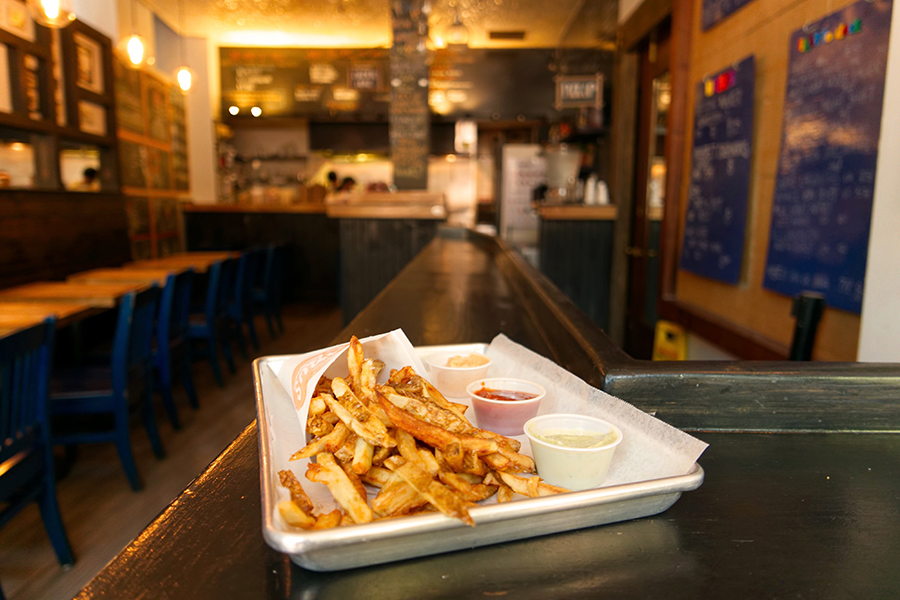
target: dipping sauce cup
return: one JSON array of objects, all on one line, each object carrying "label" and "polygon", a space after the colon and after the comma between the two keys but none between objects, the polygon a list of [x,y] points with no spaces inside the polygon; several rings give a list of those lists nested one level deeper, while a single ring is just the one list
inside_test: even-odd
[{"label": "dipping sauce cup", "polygon": [[[461,398],[467,397],[466,386],[473,381],[482,379],[487,375],[487,371],[490,365],[490,359],[482,354],[446,351],[432,353],[424,358],[430,374],[429,380],[445,396]],[[466,367],[453,367],[447,365],[450,359],[456,357],[466,358],[470,356],[486,361],[482,364]]]},{"label": "dipping sauce cup", "polygon": [[621,430],[613,424],[598,418],[573,414],[548,414],[530,419],[524,426],[524,431],[531,443],[532,454],[536,464],[538,475],[548,483],[574,491],[596,488],[604,482],[616,448],[623,439]]},{"label": "dipping sauce cup", "polygon": [[[524,423],[537,414],[541,401],[547,392],[543,387],[535,383],[519,379],[505,378],[476,379],[465,388],[475,412],[475,419],[479,428],[490,430],[503,435],[522,435]],[[510,399],[499,399],[503,397]]]}]

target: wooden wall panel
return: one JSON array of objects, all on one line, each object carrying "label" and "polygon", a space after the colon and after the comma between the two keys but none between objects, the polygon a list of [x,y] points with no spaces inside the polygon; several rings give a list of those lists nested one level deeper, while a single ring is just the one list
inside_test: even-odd
[{"label": "wooden wall panel", "polygon": [[127,222],[120,194],[17,191],[0,191],[0,222],[2,229],[0,236],[0,288],[40,280],[62,279],[71,273],[98,267],[117,266],[129,260],[130,253],[127,232]]},{"label": "wooden wall panel", "polygon": [[[700,11],[695,11],[693,24],[685,165],[683,169],[680,222],[683,223],[690,177],[690,153],[693,130],[694,87],[704,76],[718,71],[751,54],[756,56],[756,105],[754,111],[755,132],[753,145],[747,231],[748,243],[744,258],[746,274],[738,286],[731,286],[678,270],[675,296],[678,301],[719,316],[741,329],[750,330],[772,341],[774,346],[789,346],[795,324],[790,312],[793,299],[762,289],[768,243],[768,236],[782,130],[783,108],[787,79],[790,33],[808,23],[851,4],[854,0],[755,0],[707,32],[700,30]],[[859,334],[859,315],[827,308],[820,324],[813,359],[849,361],[855,360]]]}]

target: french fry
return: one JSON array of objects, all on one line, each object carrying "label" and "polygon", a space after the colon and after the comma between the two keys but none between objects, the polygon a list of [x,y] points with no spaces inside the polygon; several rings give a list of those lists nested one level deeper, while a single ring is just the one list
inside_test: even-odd
[{"label": "french fry", "polygon": [[325,452],[316,455],[317,463],[310,463],[307,468],[306,477],[312,481],[326,484],[337,502],[351,517],[355,523],[364,523],[369,522],[375,517],[366,502],[365,497],[360,495],[356,487],[350,480],[345,472],[337,463],[332,454]]},{"label": "french fry", "polygon": [[466,504],[446,486],[433,480],[428,473],[399,456],[392,456],[385,461],[385,465],[401,477],[433,506],[446,515],[457,518],[471,526],[475,525],[474,521],[469,514]]},{"label": "french fry", "polygon": [[328,513],[322,513],[317,516],[315,524],[313,528],[315,530],[334,528],[340,525],[342,520],[343,514],[340,510],[336,509]]},{"label": "french fry", "polygon": [[440,481],[457,491],[463,500],[470,502],[476,502],[484,500],[493,495],[497,492],[497,486],[486,485],[481,483],[472,484],[458,474],[450,472],[443,471],[439,473]]},{"label": "french fry", "polygon": [[419,448],[418,453],[424,465],[425,470],[435,477],[441,470],[435,457],[430,450]]},{"label": "french fry", "polygon": [[338,450],[344,443],[351,432],[343,423],[338,423],[330,433],[323,437],[319,438],[315,438],[306,446],[291,456],[289,460],[293,461],[304,458],[308,458],[324,451],[328,451],[332,452]]},{"label": "french fry", "polygon": [[342,378],[333,378],[332,383],[332,388],[335,394],[335,399],[325,398],[326,403],[333,412],[349,427],[358,435],[373,445],[392,447],[397,444],[390,436],[385,425],[367,409]]},{"label": "french fry", "polygon": [[419,468],[426,470],[426,466],[422,458],[419,454],[415,438],[409,433],[401,429],[397,429],[394,434],[394,437],[397,442],[397,450],[402,457]]},{"label": "french fry", "polygon": [[365,483],[378,487],[383,487],[390,478],[394,476],[390,470],[384,468],[372,466],[367,473],[360,476],[361,480]]},{"label": "french fry", "polygon": [[[319,416],[327,410],[327,405],[319,393],[311,399],[308,411],[308,417]],[[329,386],[325,393],[330,392],[330,379],[329,382]]]},{"label": "french fry", "polygon": [[321,437],[326,435],[331,432],[334,428],[333,424],[329,423],[321,414],[310,418],[307,422],[307,432],[317,437]]},{"label": "french fry", "polygon": [[545,483],[538,476],[526,477],[518,476],[510,473],[500,472],[495,472],[502,482],[508,486],[515,492],[525,496],[534,497],[550,495],[569,492],[570,490]]},{"label": "french fry", "polygon": [[368,442],[362,438],[357,437],[355,445],[354,454],[351,464],[353,472],[359,475],[362,475],[368,472],[372,466],[372,461],[374,453],[374,447]]},{"label": "french fry", "polygon": [[281,484],[288,489],[290,493],[291,501],[301,510],[307,513],[311,513],[313,509],[313,504],[303,489],[299,481],[291,470],[283,470],[278,472]]},{"label": "french fry", "polygon": [[291,500],[286,500],[279,503],[277,507],[282,517],[289,525],[305,529],[314,529],[317,522],[317,518],[305,512]]},{"label": "french fry", "polygon": [[373,466],[381,466],[384,460],[390,456],[393,452],[394,448],[377,447],[373,455],[372,462]]},{"label": "french fry", "polygon": [[514,493],[512,489],[505,485],[499,485],[497,493],[497,502],[500,503],[511,502],[514,498]]},{"label": "french fry", "polygon": [[396,427],[408,432],[418,439],[429,445],[443,449],[452,443],[458,443],[461,447],[479,454],[486,454],[497,452],[499,447],[496,441],[461,434],[457,434],[422,420],[409,413],[395,406],[379,392],[378,401]]},{"label": "french fry", "polygon": [[379,517],[384,517],[404,514],[421,506],[427,504],[427,500],[401,477],[395,473],[391,473],[391,476],[376,496],[372,501],[372,508]]}]

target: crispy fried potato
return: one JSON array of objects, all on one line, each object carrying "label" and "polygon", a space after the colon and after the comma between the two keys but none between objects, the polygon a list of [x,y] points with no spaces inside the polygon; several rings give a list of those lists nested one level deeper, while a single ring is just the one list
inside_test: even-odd
[{"label": "crispy fried potato", "polygon": [[391,473],[391,476],[383,486],[379,493],[372,501],[372,508],[379,517],[385,517],[408,513],[410,511],[427,504],[427,500],[401,477],[395,473]]},{"label": "crispy fried potato", "polygon": [[545,483],[538,476],[526,477],[518,476],[510,473],[500,472],[495,472],[496,476],[505,484],[511,488],[514,492],[531,497],[543,496],[569,492],[570,490]]},{"label": "crispy fried potato", "polygon": [[385,465],[401,477],[433,506],[446,515],[457,518],[471,526],[475,525],[474,521],[470,516],[465,502],[444,485],[432,479],[428,473],[399,456],[392,456],[385,461]]},{"label": "crispy fried potato", "polygon": [[316,455],[317,463],[310,463],[307,468],[306,476],[309,480],[319,483],[324,483],[329,489],[337,502],[351,517],[355,523],[364,523],[372,521],[374,516],[366,501],[365,496],[361,496],[356,487],[347,474],[337,463],[332,454],[325,452]]},{"label": "crispy fried potato", "polygon": [[326,403],[333,412],[349,427],[358,435],[373,445],[392,447],[397,444],[389,435],[386,427],[359,399],[352,391],[345,381],[340,378],[333,378],[332,387],[336,397],[332,399],[325,397]]},{"label": "crispy fried potato", "polygon": [[282,517],[289,525],[305,529],[313,529],[317,523],[317,519],[303,510],[294,502],[290,500],[286,500],[279,503],[277,507]]},{"label": "crispy fried potato", "polygon": [[317,516],[315,524],[313,528],[315,530],[334,528],[342,524],[343,513],[339,509],[335,509],[328,513],[322,513]]},{"label": "crispy fried potato", "polygon": [[453,443],[458,443],[461,447],[479,454],[486,454],[497,452],[499,447],[496,441],[461,434],[457,434],[422,420],[407,412],[396,407],[379,392],[378,399],[380,404],[397,428],[408,432],[425,443],[442,449]]},{"label": "crispy fried potato", "polygon": [[298,460],[304,458],[309,458],[321,452],[326,451],[333,452],[338,450],[345,442],[351,431],[342,423],[338,423],[330,433],[323,437],[319,438],[315,438],[306,446],[291,456],[289,460]]},{"label": "crispy fried potato", "polygon": [[419,454],[415,438],[409,433],[401,429],[397,429],[394,434],[394,437],[397,442],[397,450],[402,457],[419,468],[426,470],[426,466],[422,458]]},{"label": "crispy fried potato", "polygon": [[383,464],[383,461],[387,458],[394,452],[394,448],[377,447],[373,455],[372,464],[379,467]]},{"label": "crispy fried potato", "polygon": [[368,472],[360,476],[360,477],[363,482],[376,487],[383,487],[392,476],[393,478],[393,473],[387,469],[373,466]]},{"label": "crispy fried potato", "polygon": [[292,471],[288,470],[283,470],[278,472],[281,484],[289,490],[291,499],[294,504],[303,511],[307,513],[311,513],[313,509],[313,504],[303,489],[301,484]]},{"label": "crispy fried potato", "polygon": [[458,492],[463,500],[470,502],[476,502],[484,500],[493,495],[497,492],[497,486],[487,485],[480,483],[476,484],[472,484],[458,474],[450,472],[443,471],[439,473],[439,480]]},{"label": "crispy fried potato", "polygon": [[372,460],[374,453],[374,447],[368,442],[362,438],[357,437],[355,445],[354,454],[351,464],[352,469],[357,475],[362,475],[368,472],[372,466]]}]

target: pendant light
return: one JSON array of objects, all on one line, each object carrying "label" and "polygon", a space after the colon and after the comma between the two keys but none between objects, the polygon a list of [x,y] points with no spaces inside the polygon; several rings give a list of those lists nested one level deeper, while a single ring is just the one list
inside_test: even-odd
[{"label": "pendant light", "polygon": [[135,4],[133,0],[130,5],[131,11],[132,33],[127,39],[125,43],[125,50],[131,66],[134,68],[139,68],[143,66],[146,60],[145,51],[146,45],[143,38],[137,33]]},{"label": "pendant light", "polygon": [[76,19],[75,15],[72,8],[72,0],[27,0],[26,5],[31,15],[37,23],[43,26],[51,28],[63,28]]},{"label": "pendant light", "polygon": [[182,4],[182,0],[178,0],[177,7],[180,32],[179,31],[180,42],[180,46],[179,50],[181,66],[176,73],[176,79],[183,93],[188,92],[191,87],[193,77],[192,70],[186,66],[184,58],[184,25]]}]

